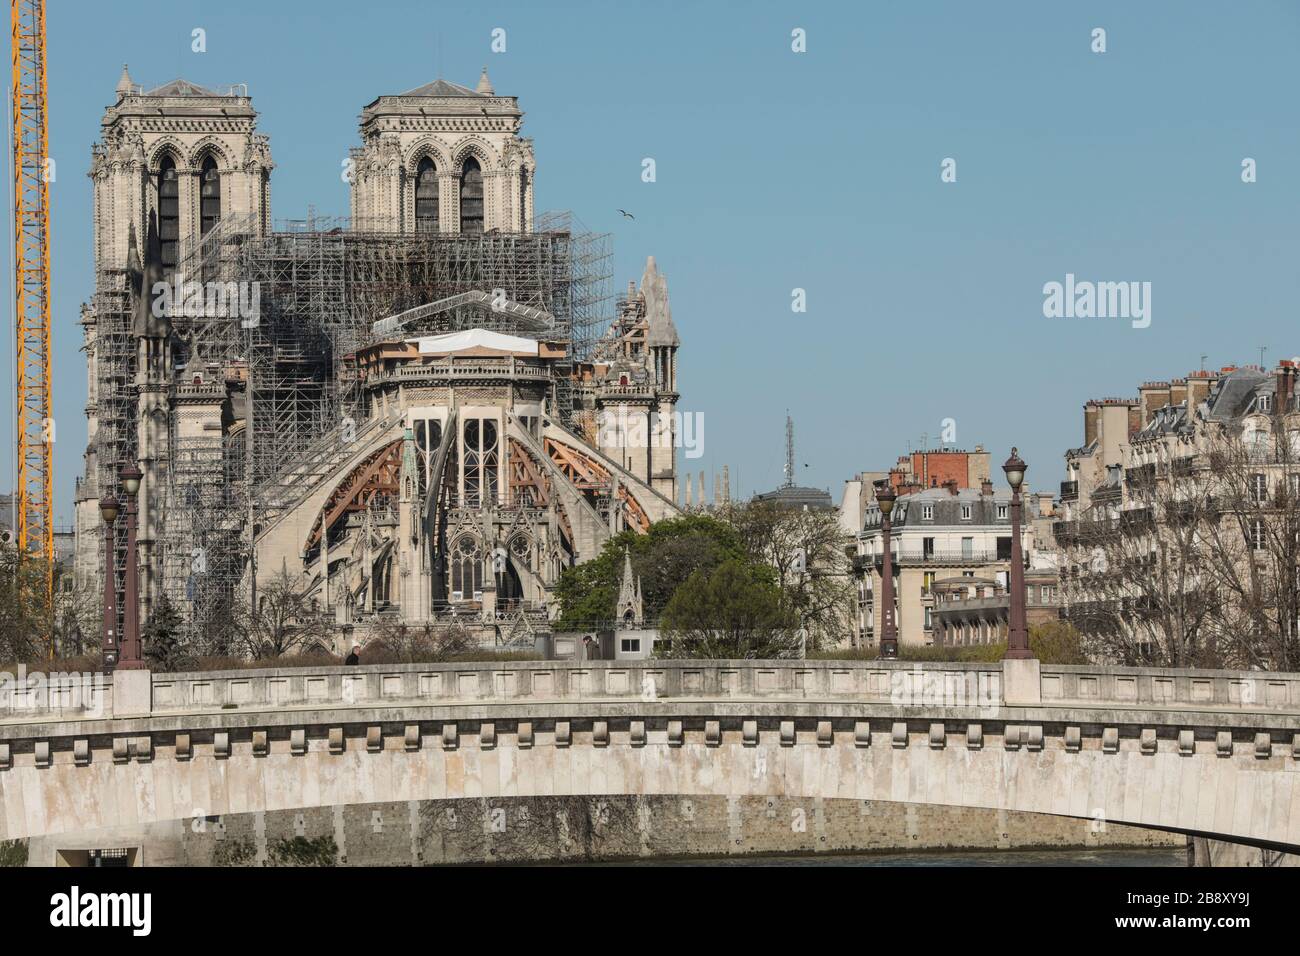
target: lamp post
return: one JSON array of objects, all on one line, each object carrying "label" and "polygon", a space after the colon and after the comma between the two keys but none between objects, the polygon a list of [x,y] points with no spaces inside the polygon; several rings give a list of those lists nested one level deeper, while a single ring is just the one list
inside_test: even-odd
[{"label": "lamp post", "polygon": [[881,624],[880,659],[895,659],[898,655],[898,648],[895,618],[891,539],[891,512],[897,496],[886,480],[877,487],[876,498],[882,514],[882,530],[883,552],[881,593]]},{"label": "lamp post", "polygon": [[125,576],[122,650],[118,666],[121,670],[142,669],[146,666],[142,658],[140,634],[138,600],[138,561],[136,541],[137,519],[136,500],[142,474],[136,465],[126,464],[119,470],[119,477],[127,498],[127,550]]},{"label": "lamp post", "polygon": [[1017,449],[1013,447],[1010,458],[1004,463],[1003,468],[1012,491],[1011,504],[1011,518],[1012,528],[1009,577],[1010,600],[1007,648],[1003,659],[1032,659],[1033,655],[1029,645],[1025,610],[1026,596],[1021,541],[1021,503],[1020,490],[1027,466],[1018,456]]},{"label": "lamp post", "polygon": [[105,672],[111,672],[117,664],[119,655],[118,613],[116,595],[113,527],[120,510],[119,501],[110,494],[100,500],[101,515],[104,521],[105,569],[103,608],[102,658]]}]

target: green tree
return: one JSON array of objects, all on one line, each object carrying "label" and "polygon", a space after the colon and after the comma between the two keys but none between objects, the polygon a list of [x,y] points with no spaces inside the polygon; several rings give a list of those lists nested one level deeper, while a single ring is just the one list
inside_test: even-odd
[{"label": "green tree", "polygon": [[629,530],[612,537],[595,558],[563,571],[554,591],[560,608],[556,629],[587,629],[612,624],[621,581],[624,550],[630,554],[633,570],[640,578],[647,618],[657,617],[681,584],[698,570],[711,570],[727,559],[743,559],[745,551],[734,529],[725,523],[707,515],[687,515],[654,523],[646,535]]},{"label": "green tree", "polygon": [[179,613],[167,597],[163,594],[141,633],[144,657],[152,669],[167,672],[184,670],[194,662],[183,643],[184,623]]},{"label": "green tree", "polygon": [[16,547],[0,545],[0,663],[31,663],[48,655],[53,637],[53,622],[46,590],[45,570],[47,566],[43,559],[31,556],[20,557]]},{"label": "green tree", "polygon": [[1063,621],[1050,621],[1039,624],[1031,625],[1029,631],[1031,651],[1041,662],[1051,664],[1086,664],[1091,662],[1084,651],[1083,636],[1071,623]]},{"label": "green tree", "polygon": [[661,641],[656,650],[657,656],[678,658],[737,659],[789,657],[799,654],[798,616],[790,606],[775,580],[775,572],[769,567],[730,557],[711,569],[698,569],[678,588],[664,609],[661,621]]}]

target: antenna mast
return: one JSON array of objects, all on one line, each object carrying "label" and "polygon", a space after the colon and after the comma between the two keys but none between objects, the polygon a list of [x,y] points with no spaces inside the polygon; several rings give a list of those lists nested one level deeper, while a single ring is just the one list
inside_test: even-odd
[{"label": "antenna mast", "polygon": [[786,459],[784,468],[785,472],[785,487],[792,487],[794,483],[794,428],[792,419],[787,412],[786,429]]}]

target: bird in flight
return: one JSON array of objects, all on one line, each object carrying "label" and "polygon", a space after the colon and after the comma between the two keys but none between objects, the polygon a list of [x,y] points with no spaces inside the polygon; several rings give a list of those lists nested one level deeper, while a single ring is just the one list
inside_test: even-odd
[{"label": "bird in flight", "polygon": [[625,217],[633,220],[636,218],[632,214],[620,208],[618,211]]}]

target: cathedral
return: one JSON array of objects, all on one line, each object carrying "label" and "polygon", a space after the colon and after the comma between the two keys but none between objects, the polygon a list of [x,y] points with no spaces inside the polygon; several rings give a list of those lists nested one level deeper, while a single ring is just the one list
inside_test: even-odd
[{"label": "cathedral", "polygon": [[114,549],[120,590],[127,542],[121,520],[108,532],[99,516],[98,499],[110,493],[124,500],[119,470],[131,462],[141,468],[137,546],[142,620],[167,597],[200,643],[226,621],[266,611],[267,596],[291,589],[333,635],[329,650],[390,623],[461,622],[485,644],[529,647],[554,614],[552,593],[562,569],[594,557],[611,536],[677,514],[677,338],[664,277],[652,258],[606,314],[607,249],[561,214],[534,217],[535,154],[515,97],[497,95],[485,69],[474,89],[441,79],[400,94],[378,96],[360,112],[360,141],[343,165],[351,190],[351,218],[273,224],[270,207],[271,149],[245,88],[213,90],[180,79],[146,91],[124,69],[92,156],[95,291],[80,315],[88,364],[88,443],[76,500],[77,574],[82,587],[102,587],[105,545]]}]

